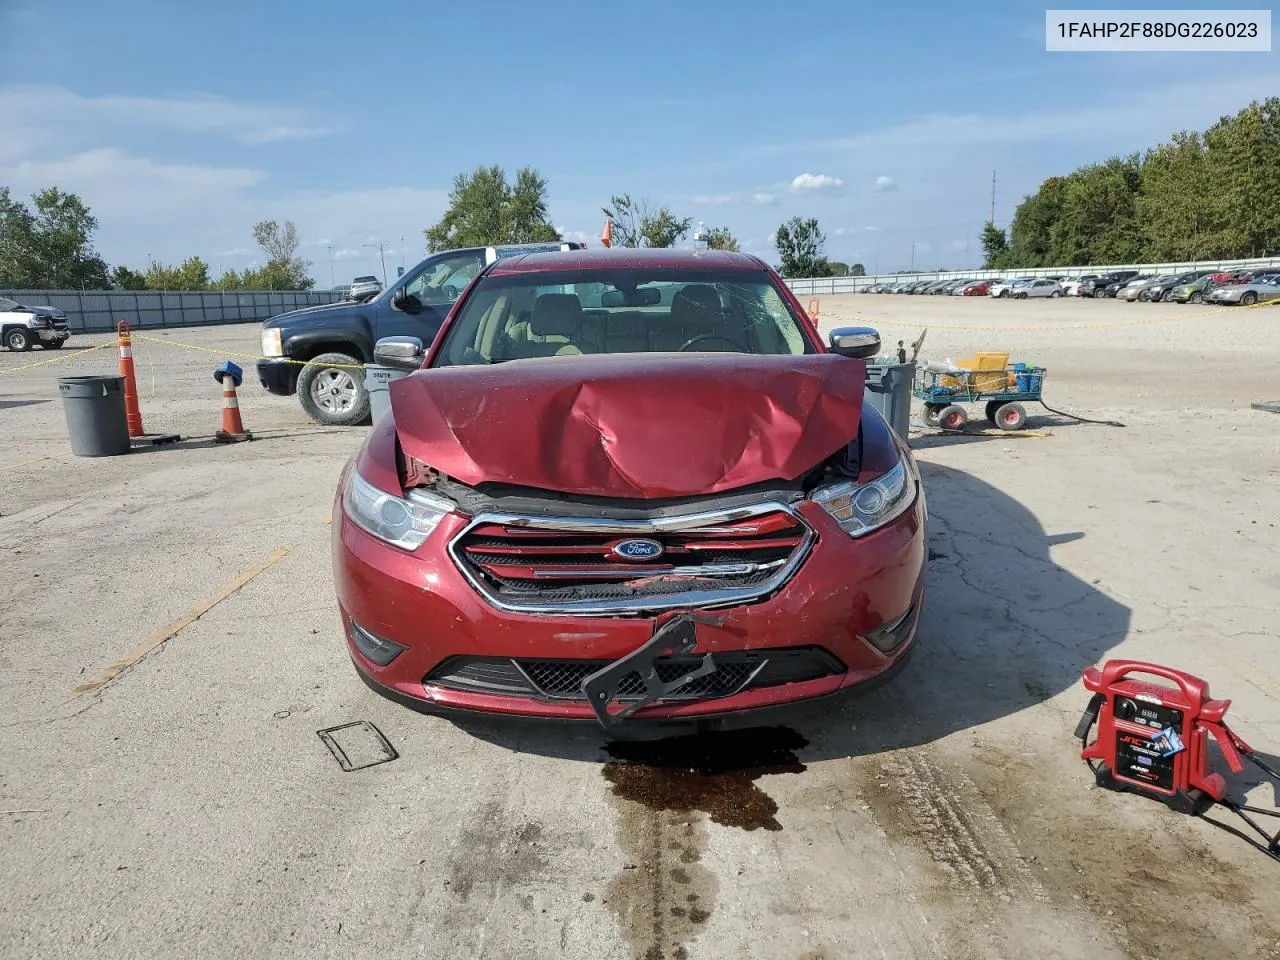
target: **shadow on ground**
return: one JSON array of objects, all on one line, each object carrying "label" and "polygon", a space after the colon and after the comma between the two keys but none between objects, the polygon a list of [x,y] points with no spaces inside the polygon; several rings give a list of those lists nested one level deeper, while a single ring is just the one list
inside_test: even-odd
[{"label": "shadow on ground", "polygon": [[[787,724],[809,741],[799,754],[806,761],[865,755],[922,744],[1007,716],[1079,685],[1082,668],[1097,662],[1127,635],[1130,610],[1053,562],[1049,546],[1082,538],[1080,531],[1044,529],[1025,506],[972,475],[940,465],[921,463],[930,509],[930,562],[924,615],[913,661],[891,682],[834,708],[823,705]],[[468,719],[454,721],[470,734],[518,751],[589,761],[604,760],[602,731],[592,725],[570,728],[546,724]]]}]

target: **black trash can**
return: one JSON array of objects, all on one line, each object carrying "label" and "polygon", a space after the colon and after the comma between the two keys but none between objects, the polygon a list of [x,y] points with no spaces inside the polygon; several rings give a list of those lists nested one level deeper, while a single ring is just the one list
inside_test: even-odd
[{"label": "black trash can", "polygon": [[130,443],[124,398],[124,377],[117,375],[105,376],[79,376],[58,378],[58,382],[73,455],[91,457],[120,455],[130,453]]},{"label": "black trash can", "polygon": [[864,395],[865,400],[878,410],[889,425],[903,440],[907,439],[909,432],[912,389],[916,366],[914,360],[903,363],[878,358],[867,362]]}]

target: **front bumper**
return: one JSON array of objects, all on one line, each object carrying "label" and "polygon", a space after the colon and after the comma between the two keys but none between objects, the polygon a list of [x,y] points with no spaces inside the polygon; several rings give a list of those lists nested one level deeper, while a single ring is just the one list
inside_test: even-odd
[{"label": "front bumper", "polygon": [[[336,498],[332,539],[335,584],[350,656],[362,677],[379,692],[423,710],[597,722],[586,701],[463,690],[425,682],[437,666],[454,656],[616,661],[645,644],[657,629],[659,616],[544,616],[501,611],[488,603],[463,577],[444,548],[466,522],[457,517],[446,520],[420,550],[410,554],[380,542],[347,520]],[[922,495],[900,519],[869,536],[852,540],[818,505],[806,502],[797,508],[819,537],[795,575],[771,596],[754,603],[706,611],[724,619],[723,625],[698,625],[696,654],[768,653],[771,648],[821,647],[840,661],[844,672],[774,686],[750,687],[726,696],[662,701],[643,707],[622,725],[703,721],[826,698],[880,679],[900,665],[914,645],[922,605],[925,562],[925,509]],[[403,646],[405,650],[384,667],[367,658],[352,641],[351,620],[378,637]],[[863,637],[912,610],[902,643],[885,654]]]},{"label": "front bumper", "polygon": [[270,393],[282,396],[289,396],[296,393],[299,365],[284,358],[265,358],[257,361],[257,373],[262,387]]},{"label": "front bumper", "polygon": [[41,328],[34,331],[39,341],[43,343],[56,342],[64,342],[69,339],[70,335],[69,330],[62,330],[54,328]]}]

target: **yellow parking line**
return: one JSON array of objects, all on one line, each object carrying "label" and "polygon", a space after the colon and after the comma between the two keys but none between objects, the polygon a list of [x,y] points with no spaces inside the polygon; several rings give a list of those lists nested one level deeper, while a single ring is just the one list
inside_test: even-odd
[{"label": "yellow parking line", "polygon": [[75,687],[71,693],[71,699],[75,699],[86,693],[99,689],[109,683],[206,613],[215,606],[235,593],[268,568],[284,557],[294,548],[291,544],[278,549],[269,556],[244,572],[224,587],[218,594],[196,606],[158,631],[123,657],[115,661],[86,681]]}]

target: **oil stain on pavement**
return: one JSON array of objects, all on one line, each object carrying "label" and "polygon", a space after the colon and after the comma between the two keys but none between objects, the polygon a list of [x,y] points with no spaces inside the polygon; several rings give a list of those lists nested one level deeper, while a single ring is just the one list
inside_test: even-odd
[{"label": "oil stain on pavement", "polygon": [[766,774],[799,773],[806,769],[797,754],[808,742],[796,732],[783,728],[764,728],[648,742],[614,742],[606,748],[613,759],[602,768],[620,808],[620,839],[626,862],[609,886],[606,898],[639,960],[684,960],[687,955],[686,943],[698,935],[713,911],[717,886],[716,876],[700,863],[707,839],[706,821],[747,830],[781,830],[777,805],[755,782]]}]

